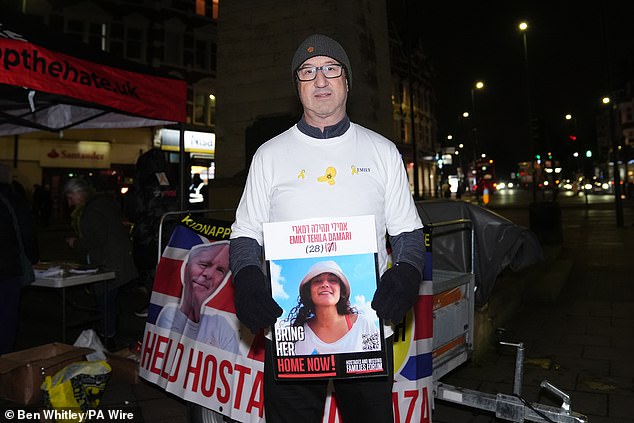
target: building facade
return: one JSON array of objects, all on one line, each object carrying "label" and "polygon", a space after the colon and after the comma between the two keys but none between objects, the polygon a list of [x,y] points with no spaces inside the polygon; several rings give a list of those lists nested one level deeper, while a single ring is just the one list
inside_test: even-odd
[{"label": "building facade", "polygon": [[[266,140],[294,124],[300,117],[301,109],[291,77],[290,60],[297,45],[308,34],[319,32],[333,36],[343,44],[350,57],[354,74],[348,104],[351,119],[382,134],[395,142],[404,157],[413,194],[418,198],[434,196],[436,126],[431,67],[419,48],[407,52],[401,40],[390,31],[385,3],[365,0],[268,1],[250,0],[220,2],[215,0],[90,0],[77,2],[68,0],[13,1],[13,9],[38,18],[52,30],[70,35],[99,50],[152,67],[163,73],[187,81],[187,138],[205,139],[194,146],[186,145],[186,165],[191,174],[199,172],[210,185],[210,208],[224,208],[236,206],[252,154]],[[29,190],[34,184],[47,184],[57,191],[69,177],[80,174],[100,179],[104,188],[113,189],[130,183],[138,156],[152,147],[162,148],[176,167],[179,160],[178,147],[174,133],[164,128],[105,130],[68,130],[58,134],[38,132],[12,137],[0,137],[0,161],[11,166],[15,177]],[[47,154],[60,149],[71,152],[95,147],[105,152],[99,161],[54,161]]]},{"label": "building facade", "polygon": [[439,184],[436,153],[438,149],[437,134],[437,124],[435,112],[436,99],[433,87],[434,72],[432,65],[425,55],[421,47],[412,47],[400,39],[396,31],[390,31],[391,77],[392,84],[391,95],[393,134],[393,139],[402,153],[406,164],[412,192],[416,198],[432,198],[437,196],[437,189]]},{"label": "building facade", "polygon": [[[213,177],[214,158],[215,95],[218,1],[166,1],[158,2],[147,0],[110,1],[94,0],[79,2],[62,0],[8,2],[14,10],[36,18],[52,31],[65,34],[83,42],[94,49],[107,52],[118,58],[152,67],[163,74],[187,81],[187,119],[185,124],[186,138],[199,140],[195,145],[187,145],[186,164],[193,172],[202,174],[205,179]],[[162,148],[174,167],[179,167],[178,141],[162,127],[108,130],[66,130],[59,133],[37,132],[11,137],[0,137],[0,160],[11,167],[13,176],[29,191],[34,184],[49,185],[54,202],[61,203],[61,187],[68,178],[79,175],[92,179],[98,189],[116,192],[130,184],[134,174],[136,160],[140,154],[154,147]],[[98,159],[87,160],[84,151],[93,151]],[[60,205],[54,212],[61,215],[64,211]]]},{"label": "building facade", "polygon": [[[248,167],[253,150],[266,139],[266,132],[282,132],[298,120],[301,114],[301,106],[296,95],[290,65],[291,59],[297,46],[309,34],[319,32],[335,38],[344,46],[350,57],[353,75],[348,102],[348,110],[352,120],[391,138],[390,87],[386,82],[390,80],[389,49],[385,6],[384,2],[319,0],[311,2],[285,0],[275,1],[242,0],[238,2],[223,2],[220,6],[218,80],[218,175],[229,176]],[[254,131],[265,136],[261,139],[247,130],[255,125],[269,129]]]},{"label": "building facade", "polygon": [[[217,151],[219,176],[233,177],[239,169],[236,185],[241,187],[252,156],[259,145],[294,124],[301,116],[301,107],[296,94],[290,67],[290,60],[297,45],[308,35],[316,32],[328,35],[338,40],[349,53],[353,76],[348,101],[348,113],[351,119],[393,140],[403,155],[409,176],[412,193],[419,198],[435,196],[435,152],[436,125],[430,64],[418,48],[410,54],[403,47],[403,43],[390,28],[385,2],[373,2],[365,0],[300,2],[288,0],[270,2],[243,0],[238,2],[223,2],[220,6],[218,64],[218,106]],[[227,207],[237,203],[239,192],[232,195],[227,188],[220,197],[226,202],[215,204],[219,207]]]}]

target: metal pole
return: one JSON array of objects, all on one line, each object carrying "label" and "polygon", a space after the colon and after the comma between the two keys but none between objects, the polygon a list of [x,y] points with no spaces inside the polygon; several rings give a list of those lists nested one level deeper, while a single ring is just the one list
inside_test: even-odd
[{"label": "metal pole", "polygon": [[611,102],[608,111],[608,137],[609,137],[612,150],[613,168],[614,192],[615,199],[616,219],[617,227],[624,227],[623,205],[621,197],[620,176],[620,172],[618,162],[619,158],[618,149],[618,144],[614,133],[613,116],[614,115],[613,110],[616,106],[612,106],[615,102]]},{"label": "metal pole", "polygon": [[479,185],[481,183],[482,179],[479,174],[479,149],[477,133],[476,113],[475,108],[475,96],[474,89],[472,86],[471,91],[472,112],[471,120],[473,143],[473,169],[476,170],[476,175],[475,186],[478,186],[475,190],[475,194],[477,201],[477,205],[482,205],[481,202],[480,188]]},{"label": "metal pole", "polygon": [[478,143],[477,128],[477,119],[475,103],[475,94],[473,86],[471,90],[472,115],[472,128],[474,147],[473,153],[474,157],[474,164],[477,159],[479,147]]},{"label": "metal pole", "polygon": [[524,59],[525,63],[526,83],[526,93],[528,124],[527,132],[528,136],[528,140],[531,147],[531,162],[533,165],[531,166],[532,172],[532,192],[533,202],[536,202],[537,188],[535,161],[536,148],[535,147],[531,129],[532,117],[530,87],[530,79],[529,68],[528,53],[526,29],[522,31],[523,37]]},{"label": "metal pole", "polygon": [[523,381],[523,368],[525,349],[523,342],[516,343],[504,342],[500,342],[501,345],[511,346],[516,348],[516,358],[514,380],[514,384],[513,393],[516,395],[521,396],[522,387]]},{"label": "metal pole", "polygon": [[[620,127],[620,122],[615,125],[613,121],[615,115],[614,110],[617,110],[618,93],[612,91],[608,104],[607,128],[610,145],[612,150],[614,190],[617,227],[624,227],[623,214],[623,206],[621,196],[620,177],[618,160],[619,156],[618,143],[614,132],[618,129],[619,133],[618,138],[621,139],[622,135],[622,130]],[[609,31],[611,27],[607,22],[609,14],[609,4],[606,3],[601,10],[602,38],[606,55],[607,71],[606,75],[609,89],[611,90],[613,86],[612,69],[612,59],[610,56],[611,49],[609,48],[611,41]]]},{"label": "metal pole", "polygon": [[186,159],[185,145],[185,141],[184,132],[185,132],[184,123],[180,123],[179,126],[179,195],[178,203],[180,211],[181,210],[185,209],[185,205],[188,205],[188,192],[186,187],[186,182],[190,180],[190,175],[189,168],[185,168],[188,163]]},{"label": "metal pole", "polygon": [[14,139],[13,164],[13,168],[17,168],[18,167],[19,157],[19,152],[18,154],[19,146],[19,135],[14,135]]}]

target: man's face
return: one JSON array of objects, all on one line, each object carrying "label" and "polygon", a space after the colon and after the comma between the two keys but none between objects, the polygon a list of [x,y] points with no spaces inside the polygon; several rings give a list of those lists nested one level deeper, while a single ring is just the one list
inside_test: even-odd
[{"label": "man's face", "polygon": [[[300,99],[304,108],[304,115],[307,122],[313,126],[321,128],[338,123],[346,115],[347,83],[344,69],[342,75],[336,78],[326,78],[321,71],[317,71],[315,79],[310,81],[297,81]],[[299,67],[312,66],[319,67],[328,64],[335,64],[339,62],[327,56],[317,56],[307,60]]]},{"label": "man's face", "polygon": [[82,193],[77,191],[72,191],[74,192],[69,192],[66,194],[66,198],[69,206],[71,207],[75,207],[79,205],[83,202],[83,197]]},{"label": "man's face", "polygon": [[185,272],[185,281],[186,287],[190,292],[192,303],[199,308],[202,304],[218,287],[222,282],[229,271],[229,244],[223,244],[214,246],[202,247],[200,251],[193,257],[188,262]]}]

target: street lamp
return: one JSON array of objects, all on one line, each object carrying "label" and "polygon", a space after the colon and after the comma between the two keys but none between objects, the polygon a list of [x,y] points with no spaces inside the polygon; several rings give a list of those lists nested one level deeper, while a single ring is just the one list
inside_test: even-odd
[{"label": "street lamp", "polygon": [[476,120],[478,117],[475,110],[475,95],[476,91],[484,89],[484,82],[480,81],[476,81],[471,87],[471,108],[472,120],[471,122],[473,126],[473,137],[474,149],[478,151],[478,123]]},{"label": "street lamp", "polygon": [[569,113],[564,115],[564,119],[571,122],[571,124],[568,124],[566,129],[568,130],[568,139],[571,141],[576,141],[577,139],[577,124],[576,117]]},{"label": "street lamp", "polygon": [[481,90],[485,88],[485,84],[483,81],[477,80],[472,86],[470,91],[471,93],[471,103],[472,109],[471,111],[474,116],[476,115],[475,110],[475,93],[477,90]]},{"label": "street lamp", "polygon": [[522,34],[523,38],[523,46],[525,67],[526,79],[526,91],[527,113],[527,127],[528,141],[531,148],[531,161],[533,164],[532,169],[533,183],[533,187],[532,191],[533,195],[533,202],[536,202],[536,191],[537,185],[535,163],[535,153],[536,151],[533,138],[532,139],[531,128],[532,114],[531,107],[530,80],[527,39],[528,23],[524,21],[519,23],[518,28]]},{"label": "street lamp", "polygon": [[[471,106],[472,122],[472,126],[474,146],[474,156],[479,149],[477,131],[477,120],[476,122],[477,117],[475,103],[475,91],[484,89],[485,85],[483,81],[477,80],[472,86],[470,91],[471,95]],[[470,115],[466,112],[462,115],[467,118]]]},{"label": "street lamp", "polygon": [[[569,113],[563,115],[566,122],[564,128],[565,140],[564,147],[565,157],[569,157],[571,151],[576,151],[578,148],[579,140],[578,138],[576,117]],[[574,171],[575,175],[580,173],[581,171],[580,165],[578,160],[576,160],[576,170]]]}]

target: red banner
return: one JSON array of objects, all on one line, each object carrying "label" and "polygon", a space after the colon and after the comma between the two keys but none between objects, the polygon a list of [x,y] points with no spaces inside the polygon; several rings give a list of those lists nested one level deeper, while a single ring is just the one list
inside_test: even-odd
[{"label": "red banner", "polygon": [[134,115],[166,121],[184,122],[186,118],[186,81],[143,74],[103,65],[52,51],[24,41],[0,38],[0,83],[28,88],[48,93],[57,94],[93,103],[97,105],[118,110]]}]

